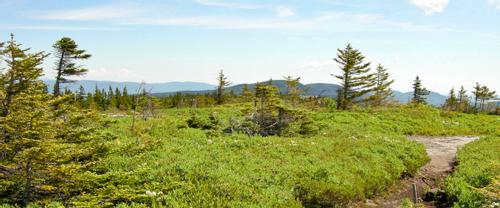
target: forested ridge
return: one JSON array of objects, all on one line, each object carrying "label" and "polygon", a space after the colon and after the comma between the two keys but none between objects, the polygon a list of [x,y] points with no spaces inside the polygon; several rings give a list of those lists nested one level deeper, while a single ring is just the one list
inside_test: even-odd
[{"label": "forested ridge", "polygon": [[[73,39],[64,36],[53,44],[53,53],[37,52],[17,42],[12,34],[11,39],[1,44],[0,109],[0,203],[4,207],[269,207],[345,207],[382,194],[400,179],[414,175],[429,160],[423,145],[407,139],[408,135],[440,136],[445,135],[475,135],[487,137],[469,146],[459,153],[459,171],[450,177],[443,186],[449,196],[445,202],[451,206],[481,206],[498,202],[498,157],[492,148],[500,135],[500,106],[492,101],[497,96],[495,91],[479,83],[475,84],[470,92],[465,88],[451,89],[445,104],[438,107],[428,105],[426,98],[429,94],[420,77],[415,74],[411,103],[405,104],[395,103],[392,85],[394,81],[385,65],[367,62],[363,53],[350,44],[338,50],[334,60],[340,69],[332,69],[332,82],[339,85],[335,98],[320,96],[305,96],[299,77],[283,76],[285,87],[281,90],[271,80],[251,86],[243,85],[239,93],[228,90],[232,80],[221,69],[216,77],[217,89],[203,94],[176,93],[163,97],[154,96],[142,83],[135,92],[117,88],[72,91],[61,87],[77,76],[84,76],[91,69],[85,68],[85,61],[92,58],[91,53],[81,48]],[[41,79],[45,70],[55,70],[54,84],[51,90]],[[471,169],[472,157],[486,158],[480,165],[483,174]],[[49,58],[56,61],[53,68],[45,69],[41,67]]]}]

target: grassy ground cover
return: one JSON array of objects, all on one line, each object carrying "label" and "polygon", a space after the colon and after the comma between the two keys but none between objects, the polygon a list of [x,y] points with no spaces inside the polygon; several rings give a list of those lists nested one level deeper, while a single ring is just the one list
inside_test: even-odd
[{"label": "grassy ground cover", "polygon": [[[413,174],[428,161],[423,145],[406,140],[405,135],[499,135],[499,116],[471,115],[444,112],[430,107],[398,107],[356,110],[348,112],[328,112],[324,110],[308,112],[318,130],[316,134],[307,136],[292,134],[285,137],[264,137],[239,134],[226,134],[221,131],[229,125],[232,118],[240,118],[244,116],[237,105],[216,108],[194,109],[173,109],[163,110],[158,118],[137,121],[132,132],[130,117],[111,117],[106,131],[115,136],[106,144],[112,151],[107,157],[96,164],[93,171],[82,174],[82,189],[85,193],[66,200],[67,204],[76,206],[99,207],[147,207],[156,206],[179,207],[278,207],[331,206],[344,207],[350,203],[369,198],[383,191],[403,176]],[[187,121],[194,116],[203,123],[214,124],[205,130],[188,127]]]},{"label": "grassy ground cover", "polygon": [[477,207],[490,206],[495,207],[494,203],[499,207],[500,199],[500,136],[488,136],[467,145],[459,151],[457,157],[458,165],[455,172],[446,180],[446,190],[454,207]]},{"label": "grassy ground cover", "polygon": [[[200,118],[217,117],[219,129],[227,126],[231,118],[243,116],[237,107],[229,108],[222,107],[202,109],[169,109],[163,113],[162,118],[139,122],[136,127],[138,136],[132,135],[128,129],[130,125],[130,118],[118,118],[109,130],[118,135],[112,145],[117,151],[101,163],[99,170],[107,173],[109,177],[102,177],[106,182],[95,184],[98,188],[91,194],[74,199],[82,204],[106,201],[109,205],[122,203],[126,204],[135,203],[150,204],[153,197],[155,203],[171,206],[186,207],[190,206],[299,207],[307,205],[323,205],[344,206],[350,202],[364,199],[382,191],[405,174],[411,174],[428,161],[423,146],[406,140],[403,135],[421,134],[426,135],[439,135],[490,134],[499,130],[493,123],[498,122],[497,117],[446,113],[427,107],[412,108],[408,107],[368,109],[349,112],[313,112],[312,116],[320,130],[316,136],[268,137],[250,137],[238,134],[229,135],[212,133],[215,131],[186,128],[186,120],[195,115]],[[146,191],[158,193],[155,197],[147,196]]]}]

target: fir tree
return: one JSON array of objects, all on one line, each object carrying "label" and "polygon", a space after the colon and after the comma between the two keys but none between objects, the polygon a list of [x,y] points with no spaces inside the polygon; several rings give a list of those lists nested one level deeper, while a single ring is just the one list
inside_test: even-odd
[{"label": "fir tree", "polygon": [[[495,91],[491,91],[487,86],[482,86],[481,84],[477,83],[475,84],[473,93],[475,98],[474,107],[477,110],[484,110],[485,104],[486,101],[490,99],[495,97],[496,92]],[[479,106],[478,108],[478,104],[480,104]]]},{"label": "fir tree", "polygon": [[117,86],[115,89],[115,97],[114,95],[115,102],[116,102],[114,107],[117,109],[119,109],[124,110],[122,103],[122,96],[120,91]]},{"label": "fir tree", "polygon": [[450,91],[449,95],[445,102],[444,107],[443,105],[444,109],[445,109],[453,111],[457,110],[458,100],[456,93],[454,88],[453,87]]},{"label": "fir tree", "polygon": [[223,104],[224,100],[225,89],[230,85],[230,83],[225,75],[224,76],[223,70],[221,70],[217,78],[218,84],[216,92],[216,101],[218,105],[219,105]]},{"label": "fir tree", "polygon": [[467,94],[467,92],[464,87],[465,86],[461,86],[461,87],[458,93],[457,102],[458,102],[457,111],[463,112],[467,112],[470,104],[469,103],[469,98]]},{"label": "fir tree", "polygon": [[84,60],[90,58],[91,54],[87,54],[85,50],[78,49],[78,46],[75,41],[68,37],[64,37],[56,42],[53,46],[55,50],[55,55],[57,59],[56,66],[55,70],[57,71],[56,78],[55,76],[54,92],[53,92],[55,96],[59,96],[61,94],[60,89],[62,83],[73,82],[66,78],[69,76],[80,76],[85,74],[88,70],[76,64],[75,61],[80,60]]},{"label": "fir tree", "polygon": [[4,54],[3,59],[7,66],[4,72],[2,73],[0,78],[2,94],[1,95],[1,115],[5,117],[9,114],[10,107],[15,97],[22,93],[27,93],[32,89],[44,89],[43,83],[38,78],[43,74],[43,70],[40,66],[42,63],[43,59],[47,57],[47,54],[43,52],[32,53],[28,53],[29,49],[20,49],[21,45],[14,40],[14,35],[11,33],[11,38],[6,47],[0,53]]},{"label": "fir tree", "polygon": [[285,79],[286,87],[286,92],[285,97],[288,102],[292,104],[293,107],[295,107],[300,99],[300,97],[303,92],[299,87],[300,81],[300,77],[296,78],[294,78],[291,76],[285,76],[284,79]]},{"label": "fir tree", "polygon": [[481,99],[482,95],[482,87],[477,81],[476,84],[473,88],[473,91],[472,92],[474,96],[474,109],[477,109],[478,101]]},{"label": "fir tree", "polygon": [[394,80],[390,80],[389,75],[386,68],[384,68],[380,63],[377,67],[376,72],[375,83],[373,95],[368,99],[372,101],[372,104],[376,106],[380,106],[388,103],[392,97],[393,96],[393,92],[391,88],[391,86],[394,82]]},{"label": "fir tree", "polygon": [[243,100],[243,101],[247,102],[253,100],[253,93],[249,88],[247,84],[244,84],[242,88],[241,96]]},{"label": "fir tree", "polygon": [[71,105],[72,95],[55,98],[47,93],[44,84],[39,79],[42,74],[41,64],[46,55],[42,52],[38,53],[28,53],[28,49],[20,49],[12,37],[4,57],[8,64],[6,71],[0,75],[3,84],[0,90],[1,95],[10,95],[10,105],[2,105],[3,114],[0,118],[0,128],[2,132],[0,136],[0,141],[2,152],[0,156],[0,167],[1,181],[0,196],[4,196],[3,202],[26,206],[34,200],[50,201],[50,198],[67,199],[86,191],[84,187],[79,187],[80,181],[85,179],[77,177],[77,173],[89,172],[97,158],[104,153],[102,135],[90,138],[95,131],[93,126],[102,126],[94,123],[97,119],[89,114],[83,114]]},{"label": "fir tree", "polygon": [[494,98],[496,93],[495,91],[491,91],[487,86],[482,86],[481,89],[481,110],[485,110],[485,102],[490,99]]},{"label": "fir tree", "polygon": [[117,104],[117,101],[113,90],[111,86],[109,86],[107,94],[107,102],[108,108],[113,109],[115,109]]},{"label": "fir tree", "polygon": [[339,93],[342,97],[337,101],[340,101],[338,105],[340,109],[348,109],[352,107],[355,103],[362,101],[360,98],[373,90],[372,88],[375,84],[375,75],[369,72],[370,70],[370,63],[365,63],[365,57],[357,50],[352,48],[351,44],[348,44],[346,48],[342,50],[338,48],[337,58],[333,59],[341,66],[342,74],[338,75],[333,75],[341,81],[341,93]]},{"label": "fir tree", "polygon": [[419,104],[427,104],[426,99],[426,98],[430,93],[427,89],[422,86],[421,80],[418,75],[414,81],[413,88],[414,92],[413,93],[412,103]]},{"label": "fir tree", "polygon": [[76,96],[77,104],[78,102],[79,107],[83,108],[87,108],[85,100],[86,98],[86,93],[84,88],[81,84],[78,91],[78,92]]},{"label": "fir tree", "polygon": [[121,103],[124,109],[130,109],[132,104],[131,98],[128,93],[128,91],[126,87],[126,85],[123,89],[122,94]]}]

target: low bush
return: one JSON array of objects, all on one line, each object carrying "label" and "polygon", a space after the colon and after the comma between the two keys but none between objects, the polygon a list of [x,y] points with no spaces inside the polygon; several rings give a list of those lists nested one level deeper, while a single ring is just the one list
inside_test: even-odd
[{"label": "low bush", "polygon": [[500,137],[496,136],[489,136],[481,139],[467,145],[462,149],[458,153],[457,159],[458,165],[455,172],[446,179],[446,190],[454,207],[481,207],[491,203],[500,202],[500,143]]}]

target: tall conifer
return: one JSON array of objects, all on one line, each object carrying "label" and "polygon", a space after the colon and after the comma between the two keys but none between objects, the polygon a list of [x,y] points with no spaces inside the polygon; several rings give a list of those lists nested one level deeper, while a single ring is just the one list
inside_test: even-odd
[{"label": "tall conifer", "polygon": [[341,81],[341,91],[340,95],[343,96],[337,101],[340,101],[338,105],[340,109],[348,109],[352,107],[355,103],[362,101],[362,97],[367,94],[373,90],[372,88],[375,84],[375,74],[370,73],[370,63],[364,61],[365,57],[357,50],[352,48],[351,44],[348,44],[345,49],[338,49],[337,58],[333,59],[340,65],[340,67],[342,74],[337,75],[333,75]]},{"label": "tall conifer", "polygon": [[56,66],[55,70],[57,71],[56,78],[55,76],[54,92],[53,92],[55,96],[59,96],[61,93],[61,84],[71,82],[73,81],[66,78],[69,76],[77,76],[84,75],[88,70],[74,62],[80,60],[84,60],[90,58],[91,54],[87,54],[85,50],[78,49],[78,46],[75,41],[68,37],[64,37],[56,42],[53,46],[55,50],[55,55],[57,59]]},{"label": "tall conifer", "polygon": [[412,102],[416,104],[427,104],[426,98],[430,93],[427,89],[422,86],[421,80],[418,75],[414,81],[413,88],[414,91],[413,94]]}]

